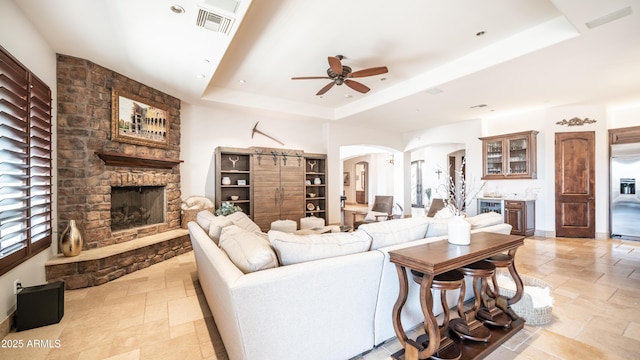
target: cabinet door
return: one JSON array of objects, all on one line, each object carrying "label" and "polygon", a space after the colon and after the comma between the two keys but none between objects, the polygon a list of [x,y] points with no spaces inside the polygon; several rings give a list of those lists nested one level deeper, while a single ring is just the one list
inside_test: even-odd
[{"label": "cabinet door", "polygon": [[272,222],[278,220],[280,216],[280,162],[279,157],[264,156],[260,159],[254,155],[253,160],[252,180],[253,184],[253,205],[254,209],[253,218],[254,222],[264,231],[268,231]]},{"label": "cabinet door", "polygon": [[484,151],[485,157],[484,159],[485,167],[484,171],[485,177],[489,177],[493,176],[500,177],[504,176],[505,172],[503,168],[504,159],[503,158],[503,149],[504,141],[500,139],[493,141],[484,141]]},{"label": "cabinet door", "polygon": [[523,213],[522,208],[505,207],[505,222],[513,226],[512,227],[511,234],[518,235],[524,235],[523,218]]},{"label": "cabinet door", "polygon": [[304,217],[305,196],[304,191],[304,168],[301,163],[289,157],[286,162],[280,158],[280,208],[280,220],[293,220],[297,222],[299,227],[300,218]]},{"label": "cabinet door", "polygon": [[507,173],[511,176],[526,175],[530,174],[530,158],[529,153],[530,149],[528,136],[523,136],[506,139],[507,149]]}]

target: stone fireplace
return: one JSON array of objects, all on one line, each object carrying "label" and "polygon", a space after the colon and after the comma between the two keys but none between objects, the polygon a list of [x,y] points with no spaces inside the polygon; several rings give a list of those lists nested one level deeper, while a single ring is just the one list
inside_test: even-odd
[{"label": "stone fireplace", "polygon": [[[77,258],[54,258],[46,266],[48,280],[59,279],[65,280],[68,288],[74,288],[97,285],[187,251],[191,250],[188,232],[180,228],[181,208],[180,177],[180,100],[86,60],[64,55],[57,55],[57,183],[58,235],[71,219],[75,220],[84,238],[84,250]],[[111,101],[112,89],[118,89],[143,99],[150,99],[167,107],[170,124],[167,146],[159,147],[115,141],[111,137]]]}]

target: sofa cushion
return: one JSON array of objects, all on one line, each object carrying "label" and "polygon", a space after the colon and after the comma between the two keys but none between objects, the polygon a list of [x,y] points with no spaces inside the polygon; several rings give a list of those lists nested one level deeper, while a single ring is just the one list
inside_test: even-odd
[{"label": "sofa cushion", "polygon": [[298,235],[272,230],[268,233],[270,242],[277,254],[281,265],[288,265],[315,260],[367,251],[371,244],[371,238],[365,233],[361,231],[357,231],[350,233],[336,233],[320,234]]},{"label": "sofa cushion", "polygon": [[429,221],[429,226],[426,233],[426,237],[434,237],[446,235],[448,234],[448,223],[450,219],[436,218],[435,217]]},{"label": "sofa cushion", "polygon": [[367,233],[372,239],[371,250],[375,250],[379,248],[424,238],[426,235],[429,224],[428,220],[423,217],[397,219],[379,222],[364,224],[358,228]]},{"label": "sofa cushion", "polygon": [[208,233],[210,229],[210,224],[212,220],[217,216],[207,210],[203,210],[203,211],[198,212],[196,216],[196,221],[200,227],[204,229],[206,233]]},{"label": "sofa cushion", "polygon": [[504,222],[503,216],[495,212],[489,212],[470,217],[464,219],[471,224],[471,228],[474,229],[481,228],[493,225],[500,224]]},{"label": "sofa cushion", "polygon": [[223,249],[231,261],[245,274],[264,269],[274,268],[278,266],[277,258],[267,239],[265,234],[245,230],[235,225],[230,225],[222,229],[219,244],[221,249]]},{"label": "sofa cushion", "polygon": [[260,227],[256,224],[243,212],[236,212],[226,216],[229,220],[233,222],[233,224],[245,230],[253,232],[261,232]]}]

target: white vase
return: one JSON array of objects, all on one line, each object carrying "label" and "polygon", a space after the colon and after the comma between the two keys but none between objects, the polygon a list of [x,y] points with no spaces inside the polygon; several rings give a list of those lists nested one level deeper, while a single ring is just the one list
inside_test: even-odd
[{"label": "white vase", "polygon": [[231,183],[231,181],[229,177],[223,177],[222,180],[222,185],[230,185]]},{"label": "white vase", "polygon": [[448,242],[455,245],[470,245],[470,238],[471,224],[464,219],[464,216],[460,215],[458,216],[454,216],[449,220],[448,225]]},{"label": "white vase", "polygon": [[318,177],[317,176],[314,180],[314,184],[318,185],[322,183],[321,179]]},{"label": "white vase", "polygon": [[76,220],[70,220],[66,228],[65,228],[60,236],[59,241],[59,248],[63,254],[67,257],[71,257],[79,255],[82,250],[83,246],[83,237],[81,233],[76,224]]}]

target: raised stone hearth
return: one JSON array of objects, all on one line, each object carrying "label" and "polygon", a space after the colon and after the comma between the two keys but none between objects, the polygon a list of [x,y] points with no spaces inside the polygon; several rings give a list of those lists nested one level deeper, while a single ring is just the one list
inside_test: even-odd
[{"label": "raised stone hearth", "polygon": [[65,289],[76,289],[100,285],[129,273],[142,269],[165,260],[192,250],[188,230],[178,229],[138,239],[133,242],[127,242],[105,247],[87,250],[75,257],[67,257],[59,255],[51,259],[45,264],[47,281],[65,281]]}]

